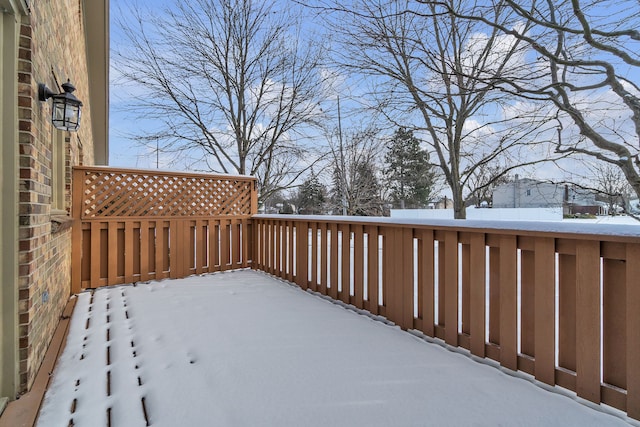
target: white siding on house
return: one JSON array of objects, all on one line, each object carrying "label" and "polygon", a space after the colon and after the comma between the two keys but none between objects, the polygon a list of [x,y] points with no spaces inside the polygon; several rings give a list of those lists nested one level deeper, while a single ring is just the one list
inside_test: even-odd
[{"label": "white siding on house", "polygon": [[540,207],[545,208],[562,206],[564,197],[564,186],[556,184],[543,182],[530,179],[518,179],[516,176],[516,180],[499,186],[494,190],[493,197],[493,208],[535,208]]}]

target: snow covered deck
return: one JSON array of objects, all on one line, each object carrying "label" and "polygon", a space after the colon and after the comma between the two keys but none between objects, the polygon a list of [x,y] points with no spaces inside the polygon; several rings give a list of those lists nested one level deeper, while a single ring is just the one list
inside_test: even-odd
[{"label": "snow covered deck", "polygon": [[342,426],[484,426],[507,425],[532,426],[628,426],[623,419],[582,405],[568,392],[554,393],[492,367],[349,309],[260,272],[243,270],[128,286],[111,287],[79,294],[66,346],[56,368],[40,414],[38,425],[115,426]]}]

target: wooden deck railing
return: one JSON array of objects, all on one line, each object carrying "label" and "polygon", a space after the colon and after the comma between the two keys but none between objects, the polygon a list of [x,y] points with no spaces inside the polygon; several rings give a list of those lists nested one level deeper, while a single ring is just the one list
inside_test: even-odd
[{"label": "wooden deck railing", "polygon": [[549,226],[517,224],[518,229],[503,228],[508,222],[439,221],[436,225],[384,222],[379,219],[258,215],[254,217],[255,247],[253,267],[294,282],[301,286],[383,316],[405,329],[416,329],[429,336],[443,339],[449,345],[462,347],[481,358],[487,357],[514,371],[524,371],[543,383],[563,387],[592,402],[606,404],[627,412],[630,417],[640,420],[640,233],[629,233],[629,227],[605,228],[608,235],[599,234],[603,228],[557,226],[558,230],[550,231]]},{"label": "wooden deck railing", "polygon": [[177,278],[195,274],[250,266],[251,215],[257,212],[257,198],[254,178],[120,169],[101,167],[75,167],[73,173],[73,220],[72,292],[76,293],[82,289],[168,277]]},{"label": "wooden deck railing", "polygon": [[527,372],[543,383],[572,390],[584,399],[613,406],[640,420],[640,233],[628,227],[566,226],[500,222],[436,221],[416,223],[357,217],[258,216],[255,183],[253,178],[172,173],[79,166],[73,172],[73,229],[72,290],[172,277],[251,266],[388,319],[405,329],[414,329],[483,358],[491,358],[510,370]]}]

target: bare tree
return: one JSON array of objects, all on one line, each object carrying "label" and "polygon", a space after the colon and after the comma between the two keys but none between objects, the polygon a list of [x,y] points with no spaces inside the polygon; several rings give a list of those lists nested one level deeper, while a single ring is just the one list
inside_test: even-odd
[{"label": "bare tree", "polygon": [[379,167],[378,162],[383,150],[383,143],[378,137],[376,130],[369,129],[364,131],[356,132],[347,136],[344,141],[339,135],[339,142],[331,141],[330,146],[331,150],[330,167],[333,174],[333,185],[330,201],[334,212],[345,215],[378,216],[383,214],[383,200],[381,195],[382,189],[379,179]]},{"label": "bare tree", "polygon": [[[513,169],[549,158],[548,153],[534,145],[546,142],[548,114],[532,106],[518,103],[517,99],[498,92],[484,81],[497,78],[506,73],[527,74],[529,70],[523,69],[523,49],[519,40],[472,20],[458,19],[455,15],[444,13],[435,6],[407,0],[354,1],[347,7],[335,0],[329,9],[338,14],[336,33],[341,35],[341,65],[346,69],[368,77],[373,107],[382,112],[397,125],[413,119],[418,136],[430,146],[432,157],[442,170],[453,197],[455,218],[465,218],[465,195],[474,193],[472,178],[476,170],[486,164],[507,165],[494,176],[496,180]],[[472,14],[480,7],[471,1],[448,0],[450,7]],[[494,14],[485,19],[501,19],[501,14]]]},{"label": "bare tree", "polygon": [[[589,156],[619,168],[636,194],[640,196],[640,39],[640,5],[637,1],[613,0],[568,1],[530,0],[525,2],[508,0],[488,3],[485,10],[464,11],[454,7],[447,1],[417,0],[431,5],[440,12],[457,18],[480,23],[515,38],[529,49],[532,54],[528,56],[531,73],[526,80],[518,76],[496,76],[494,80],[484,79],[485,83],[530,100],[546,102],[558,111],[558,139],[556,149],[558,153],[576,153]],[[499,8],[510,18],[500,22],[488,19],[484,16]]]},{"label": "bare tree", "polygon": [[470,187],[474,189],[471,193],[468,199],[472,201],[476,207],[481,207],[485,203],[489,206],[491,206],[493,202],[493,193],[496,187],[502,184],[506,184],[512,180],[511,176],[502,172],[505,168],[499,165],[484,164],[477,167],[469,177]]},{"label": "bare tree", "polygon": [[609,208],[609,215],[616,215],[619,210],[627,211],[629,198],[631,192],[631,188],[624,175],[621,169],[609,163],[601,162],[597,162],[588,166],[594,189],[606,202]]},{"label": "bare tree", "polygon": [[143,91],[135,99],[134,112],[148,118],[155,118],[164,125],[141,138],[158,138],[163,144],[162,150],[180,150],[200,149],[209,169],[215,172],[257,175],[261,198],[288,186],[308,167],[311,156],[297,141],[318,119],[317,105],[320,95],[320,79],[319,66],[323,51],[310,39],[303,39],[300,30],[300,22],[291,5],[257,0],[194,0],[189,2],[179,1],[160,13],[150,10],[132,9],[129,21],[120,23],[129,44],[120,48],[115,55],[116,66],[125,82],[135,82]]}]

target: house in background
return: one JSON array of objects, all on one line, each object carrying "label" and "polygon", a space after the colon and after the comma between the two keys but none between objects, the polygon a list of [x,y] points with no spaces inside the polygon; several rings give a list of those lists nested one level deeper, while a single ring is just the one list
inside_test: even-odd
[{"label": "house in background", "polygon": [[596,202],[595,192],[581,188],[527,178],[520,178],[517,174],[513,181],[499,185],[493,192],[493,208],[557,208],[562,207],[564,214],[592,214],[597,215],[603,213],[601,205]]},{"label": "house in background", "polygon": [[[0,130],[1,167],[0,172],[0,242],[2,249],[0,270],[0,413],[7,401],[15,399],[30,389],[70,294],[71,270],[71,167],[82,164],[106,164],[108,160],[108,101],[109,27],[108,0],[62,0],[48,1],[0,0],[0,52],[2,65],[0,79]],[[75,132],[56,129],[52,124],[52,99],[40,101],[39,84],[43,82],[54,94],[63,93],[63,84],[69,80],[76,88],[74,95],[83,102],[80,128]]]},{"label": "house in background", "polygon": [[564,215],[581,214],[606,215],[608,210],[605,204],[596,201],[596,193],[593,191],[572,186],[565,186]]},{"label": "house in background", "polygon": [[500,185],[494,189],[492,208],[544,208],[561,207],[563,204],[565,193],[564,187],[560,185],[527,178],[520,178],[517,174],[514,180]]}]

